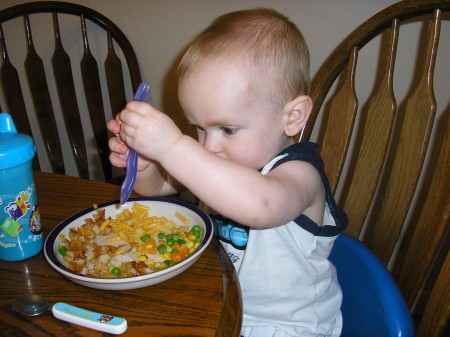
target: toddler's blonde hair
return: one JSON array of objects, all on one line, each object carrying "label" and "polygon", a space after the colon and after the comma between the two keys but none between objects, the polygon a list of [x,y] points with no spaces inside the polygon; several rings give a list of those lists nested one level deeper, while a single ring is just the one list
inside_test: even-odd
[{"label": "toddler's blonde hair", "polygon": [[309,75],[309,53],[307,45],[303,36],[297,27],[285,16],[272,9],[260,8],[236,11],[220,16],[191,43],[183,57],[178,68],[180,79],[199,70],[204,62],[219,61],[224,63],[239,60],[252,77],[266,87],[270,88],[270,95],[275,104],[284,104],[298,96],[308,94],[310,82]]}]

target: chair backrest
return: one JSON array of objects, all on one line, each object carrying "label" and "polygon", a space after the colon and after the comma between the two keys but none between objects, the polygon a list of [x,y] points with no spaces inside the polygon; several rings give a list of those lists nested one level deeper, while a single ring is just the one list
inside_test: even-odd
[{"label": "chair backrest", "polygon": [[398,288],[387,269],[367,247],[357,239],[343,233],[336,240],[330,256],[330,261],[335,265],[339,282],[343,292],[343,301],[341,309],[343,317],[343,324],[342,337],[414,337],[414,325],[408,308]]},{"label": "chair backrest", "polygon": [[[403,0],[376,14],[353,31],[329,56],[313,78],[310,94],[315,104],[305,136],[316,137],[333,190],[339,203],[349,215],[348,233],[364,242],[390,270],[417,322],[419,336],[437,336],[447,329],[450,310],[450,274],[441,271],[449,250],[450,196],[450,114],[448,106],[448,84],[437,87],[447,91],[445,106],[437,106],[433,84],[435,73],[436,60],[448,62],[444,69],[449,69],[448,54],[438,58],[438,45],[448,41],[448,32],[442,28],[444,38],[440,40],[441,27],[448,27],[450,1],[424,0]],[[399,45],[408,49],[407,56],[419,54],[414,60],[415,64],[405,72],[413,74],[410,91],[406,90],[404,101],[397,105],[394,70],[402,69],[402,62],[407,57],[396,58]],[[380,52],[370,53],[380,56],[375,65],[358,67],[358,58],[370,44],[379,41]],[[358,79],[363,78],[367,81],[370,76],[374,77],[374,89],[368,94],[369,100],[359,102]],[[417,23],[422,29],[415,44],[401,42],[402,31]],[[436,294],[437,289],[446,289],[443,297]]]},{"label": "chair backrest", "polygon": [[[76,4],[50,1],[26,3],[0,10],[0,45],[2,50],[0,76],[3,99],[7,111],[11,114],[19,132],[34,136],[35,140],[42,139],[42,146],[47,150],[39,154],[39,161],[34,161],[34,168],[39,170],[45,155],[53,172],[67,174],[67,161],[69,157],[76,165],[75,175],[85,178],[91,178],[89,165],[94,165],[88,147],[97,149],[94,154],[100,174],[97,179],[111,180],[113,173],[109,160],[108,139],[106,120],[121,110],[141,81],[140,69],[132,46],[122,31],[110,20],[101,14],[89,8]],[[25,56],[17,55],[14,45],[19,40],[22,44]],[[104,56],[104,68],[98,66],[97,59]],[[64,140],[71,151],[63,147]],[[34,127],[33,120],[38,124],[40,128]]]}]

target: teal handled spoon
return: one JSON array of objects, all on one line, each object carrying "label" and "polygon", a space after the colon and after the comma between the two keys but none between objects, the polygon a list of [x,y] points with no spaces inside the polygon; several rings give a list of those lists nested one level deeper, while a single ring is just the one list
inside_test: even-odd
[{"label": "teal handled spoon", "polygon": [[54,316],[59,319],[65,321],[82,326],[100,331],[118,335],[126,331],[127,329],[127,321],[121,317],[116,317],[79,308],[66,303],[59,302],[51,306],[44,297],[36,294],[24,294],[15,298],[12,303],[12,307],[13,311],[26,316],[37,316],[51,310]]},{"label": "teal handled spoon", "polygon": [[[137,153],[130,147],[127,155],[126,172],[125,178],[121,186],[120,197],[120,201],[121,205],[126,203],[130,195],[135,183],[136,178],[138,157]],[[149,88],[149,83],[141,83],[138,88],[134,96],[135,101],[145,102],[148,94]]]}]

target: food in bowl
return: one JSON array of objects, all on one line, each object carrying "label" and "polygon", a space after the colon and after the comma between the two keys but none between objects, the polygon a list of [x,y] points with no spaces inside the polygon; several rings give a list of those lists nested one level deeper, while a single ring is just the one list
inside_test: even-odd
[{"label": "food in bowl", "polygon": [[[199,208],[191,203],[182,200],[159,197],[130,198],[125,204],[121,205],[118,200],[104,203],[81,211],[64,220],[51,231],[47,237],[44,246],[44,255],[48,263],[58,272],[65,277],[74,282],[87,287],[104,290],[125,290],[141,288],[157,284],[170,279],[182,273],[193,265],[205,251],[213,238],[213,223],[207,214]],[[195,232],[196,226],[200,226],[201,243],[180,262],[168,262],[169,266],[163,266],[160,270],[153,268],[151,273],[125,277],[126,273],[121,270],[120,275],[116,275],[109,278],[91,277],[71,270],[60,251],[68,248],[62,248],[65,239],[70,240],[70,231],[74,228],[81,228],[86,222],[95,221],[98,213],[104,211],[104,217],[114,219],[122,212],[131,212],[136,203],[142,206],[148,207],[148,212],[143,215],[147,217],[155,217],[164,218],[172,222],[178,227],[185,228],[184,233]],[[107,243],[105,237],[95,243],[99,245],[119,246],[126,243],[125,239]],[[168,230],[169,235],[184,230],[181,229]],[[147,258],[156,259],[162,254],[158,252],[157,257],[148,254]],[[111,232],[109,238],[117,237]],[[170,237],[166,236],[163,240],[167,242]],[[129,261],[133,260],[128,256]]]},{"label": "food in bowl", "polygon": [[63,234],[58,235],[61,241],[58,247],[58,252],[63,258],[69,269],[76,273],[90,277],[99,278],[123,278],[149,274],[169,268],[189,257],[199,246],[203,238],[202,227],[197,224],[190,224],[189,220],[177,211],[172,215],[181,221],[182,225],[175,224],[174,220],[151,213],[150,207],[138,202],[133,202],[131,208],[126,208],[115,216],[105,216],[105,208],[100,208],[80,226],[71,228],[67,237]]}]

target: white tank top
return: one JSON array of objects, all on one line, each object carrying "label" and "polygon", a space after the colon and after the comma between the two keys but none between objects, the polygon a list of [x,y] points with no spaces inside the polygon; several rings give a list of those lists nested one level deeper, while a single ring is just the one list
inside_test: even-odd
[{"label": "white tank top", "polygon": [[[237,270],[243,298],[243,327],[259,327],[270,326],[282,331],[289,336],[339,336],[342,328],[342,319],[340,309],[342,294],[337,278],[335,269],[328,258],[337,234],[323,236],[311,233],[292,221],[284,225],[266,229],[240,228],[219,217],[219,222],[225,222],[220,226],[216,226],[222,244]],[[326,204],[323,226],[336,226],[335,221],[330,211],[330,205]],[[260,173],[265,174],[271,170],[274,164],[286,156],[281,154],[265,166]],[[313,222],[303,215],[302,220]],[[246,244],[245,250],[239,249]]]}]

